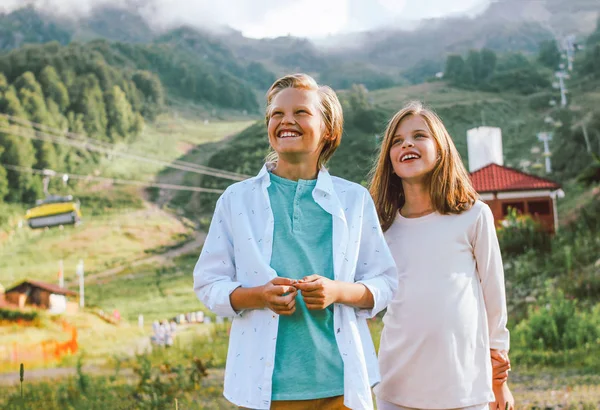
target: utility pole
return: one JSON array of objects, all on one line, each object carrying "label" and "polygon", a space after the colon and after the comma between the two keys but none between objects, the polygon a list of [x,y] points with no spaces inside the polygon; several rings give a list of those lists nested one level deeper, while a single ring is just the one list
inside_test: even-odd
[{"label": "utility pole", "polygon": [[78,265],[77,263],[76,273],[79,278],[80,297],[79,298],[80,304],[80,308],[84,308],[85,303],[84,302],[84,264],[83,260],[80,259]]},{"label": "utility pole", "polygon": [[558,78],[559,82],[557,87],[554,88],[559,88],[561,93],[561,106],[565,108],[567,104],[567,100],[566,95],[568,91],[567,91],[564,80],[569,78],[569,75],[563,70],[555,72],[555,76]]},{"label": "utility pole", "polygon": [[543,155],[545,158],[545,169],[547,174],[550,174],[552,172],[551,167],[551,152],[549,148],[549,143],[552,139],[552,133],[545,132],[537,133],[537,137],[539,141],[543,142],[544,146],[544,150]]},{"label": "utility pole", "polygon": [[62,258],[59,262],[59,273],[58,271],[59,286],[60,288],[64,288],[64,268],[63,261]]},{"label": "utility pole", "polygon": [[567,64],[568,70],[570,73],[573,69],[573,65],[575,49],[575,35],[572,34],[564,37],[562,43],[562,47],[566,54]]}]

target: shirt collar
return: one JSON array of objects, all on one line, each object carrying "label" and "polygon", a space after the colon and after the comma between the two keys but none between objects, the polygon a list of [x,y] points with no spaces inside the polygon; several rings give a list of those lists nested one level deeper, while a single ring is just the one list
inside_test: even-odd
[{"label": "shirt collar", "polygon": [[[333,181],[331,176],[325,167],[322,167],[319,172],[317,178],[317,183],[314,189],[323,193],[328,196],[334,195]],[[275,168],[275,163],[270,162],[265,164],[264,164],[260,171],[255,178],[257,180],[263,185],[270,186],[270,181],[269,172]]]}]

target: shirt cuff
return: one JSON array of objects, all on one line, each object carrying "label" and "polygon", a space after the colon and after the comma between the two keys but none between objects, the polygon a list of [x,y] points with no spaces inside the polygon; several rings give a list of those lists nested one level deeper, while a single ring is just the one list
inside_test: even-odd
[{"label": "shirt cuff", "polygon": [[[381,287],[376,283],[381,280],[378,278],[362,281],[358,281],[354,283],[363,284],[371,293],[373,297],[374,304],[373,308],[368,309],[358,308],[356,309],[356,313],[358,318],[370,319],[376,316],[379,312],[385,308],[387,298],[382,297]],[[382,307],[382,301],[384,305]]]}]

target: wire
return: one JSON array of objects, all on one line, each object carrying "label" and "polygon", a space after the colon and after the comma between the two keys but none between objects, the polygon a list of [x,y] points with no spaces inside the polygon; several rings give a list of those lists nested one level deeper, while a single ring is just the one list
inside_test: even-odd
[{"label": "wire", "polygon": [[[91,181],[109,182],[115,184],[140,186],[145,187],[153,187],[162,189],[166,189],[184,191],[199,192],[220,194],[224,192],[224,190],[207,188],[186,186],[169,184],[148,182],[96,176],[91,176],[72,174],[71,173],[57,172],[57,174],[66,174],[72,179]],[[35,174],[44,174],[44,170],[37,169],[14,165],[6,164],[0,164],[4,169]]]},{"label": "wire", "polygon": [[[4,117],[16,123],[50,133],[61,134],[52,136],[62,138],[66,136],[70,140],[80,141],[94,146],[99,147],[113,151],[117,151],[117,145],[87,137],[84,135],[62,130],[7,114],[0,113],[0,117]],[[249,176],[242,174],[218,169],[196,164],[191,162],[176,160],[172,162],[167,162],[163,161],[158,158],[152,158],[136,153],[129,151],[119,151],[120,153],[134,156],[138,159],[143,159],[155,161],[160,161],[163,163],[179,165],[186,167],[186,172],[190,169],[195,169],[201,171],[206,171],[205,174],[226,178],[236,180],[243,180],[249,178]],[[12,124],[13,126],[22,127]]]},{"label": "wire", "polygon": [[[199,169],[185,165],[176,164],[161,160],[148,158],[139,155],[118,151],[100,146],[86,141],[79,141],[40,132],[29,129],[17,125],[13,125],[8,127],[4,127],[0,126],[0,132],[31,139],[53,142],[58,144],[71,146],[79,149],[97,152],[133,159],[166,167],[204,175],[208,175],[232,180],[239,181],[246,179],[248,177],[234,176],[221,171],[217,171]],[[34,131],[33,135],[30,131]]]}]

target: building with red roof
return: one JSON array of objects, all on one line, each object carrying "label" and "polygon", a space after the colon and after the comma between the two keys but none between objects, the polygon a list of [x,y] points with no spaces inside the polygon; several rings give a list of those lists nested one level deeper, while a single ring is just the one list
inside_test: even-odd
[{"label": "building with red roof", "polygon": [[50,310],[51,312],[58,313],[77,310],[75,302],[68,302],[68,298],[78,296],[77,292],[72,291],[53,284],[32,280],[25,280],[5,290],[4,295],[4,303],[12,305],[21,309],[25,307],[31,307]]},{"label": "building with red roof", "polygon": [[558,218],[556,206],[556,198],[564,195],[559,184],[551,180],[527,173],[508,167],[494,163],[490,163],[470,174],[472,183],[483,201],[489,205],[494,215],[495,220],[498,225],[507,215],[510,208],[516,209],[519,213],[531,215],[535,220],[539,221],[548,232],[554,233],[558,225]]}]

